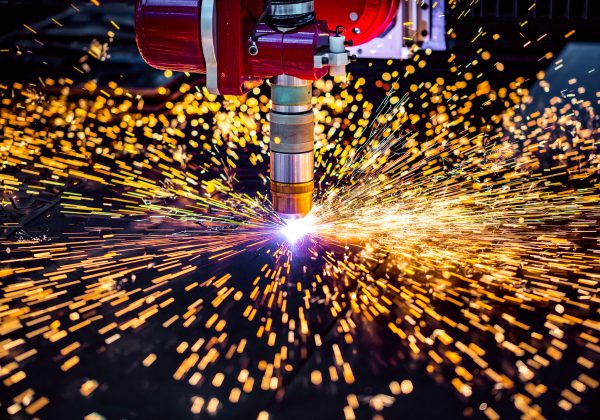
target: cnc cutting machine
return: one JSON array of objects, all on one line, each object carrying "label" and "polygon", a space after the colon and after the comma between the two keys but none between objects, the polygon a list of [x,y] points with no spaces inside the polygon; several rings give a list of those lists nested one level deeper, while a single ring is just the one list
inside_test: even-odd
[{"label": "cnc cutting machine", "polygon": [[314,117],[312,109],[312,82],[327,75],[344,76],[347,66],[355,56],[347,48],[370,45],[364,50],[355,51],[362,56],[369,56],[369,51],[377,51],[379,45],[392,44],[409,50],[435,40],[432,34],[432,4],[425,0],[137,0],[135,14],[137,44],[144,59],[155,68],[206,74],[206,88],[212,94],[243,95],[270,78],[271,82],[270,143],[270,171],[272,200],[275,211],[284,219],[302,218],[311,210],[314,187]]}]

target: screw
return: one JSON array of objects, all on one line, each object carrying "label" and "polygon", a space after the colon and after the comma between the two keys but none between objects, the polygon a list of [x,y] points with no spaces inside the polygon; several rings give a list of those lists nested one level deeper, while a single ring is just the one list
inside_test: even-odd
[{"label": "screw", "polygon": [[256,43],[253,42],[248,49],[248,51],[251,56],[255,56],[257,55],[259,51],[257,46]]}]

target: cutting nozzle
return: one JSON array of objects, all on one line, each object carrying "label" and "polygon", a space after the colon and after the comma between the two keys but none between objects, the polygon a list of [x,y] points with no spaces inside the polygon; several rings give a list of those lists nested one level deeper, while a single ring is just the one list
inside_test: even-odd
[{"label": "cutting nozzle", "polygon": [[283,219],[295,219],[304,217],[309,213],[312,207],[312,194],[314,190],[314,118],[311,102],[312,93],[311,82],[285,75],[281,75],[275,78],[272,83],[272,107],[270,116],[271,134],[271,149],[270,153],[271,173],[271,189],[274,209]]},{"label": "cutting nozzle", "polygon": [[315,184],[311,181],[303,184],[287,184],[271,182],[271,188],[274,210],[284,219],[296,219],[304,217],[309,213],[312,207],[312,196]]}]

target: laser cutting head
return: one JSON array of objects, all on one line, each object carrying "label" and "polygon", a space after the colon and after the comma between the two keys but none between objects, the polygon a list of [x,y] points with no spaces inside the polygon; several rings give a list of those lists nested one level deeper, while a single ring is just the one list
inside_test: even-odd
[{"label": "laser cutting head", "polygon": [[358,44],[374,38],[385,30],[396,14],[399,0],[346,0],[342,3],[328,0],[236,0],[228,1],[206,0],[136,0],[135,17],[137,43],[144,59],[156,68],[202,73],[206,74],[206,88],[213,94],[240,95],[248,92],[265,80],[272,78],[272,109],[270,115],[270,160],[271,188],[274,210],[284,219],[302,218],[311,211],[314,186],[314,118],[311,105],[312,81],[322,78],[328,72],[333,76],[343,75],[351,57],[345,49],[346,39],[341,30],[344,23],[350,30],[347,36]]},{"label": "laser cutting head", "polygon": [[294,219],[304,217],[312,209],[312,195],[314,187],[314,116],[311,103],[312,93],[312,82],[291,76],[281,75],[272,80],[272,103],[270,117],[270,168],[272,197],[274,209],[283,219]]}]

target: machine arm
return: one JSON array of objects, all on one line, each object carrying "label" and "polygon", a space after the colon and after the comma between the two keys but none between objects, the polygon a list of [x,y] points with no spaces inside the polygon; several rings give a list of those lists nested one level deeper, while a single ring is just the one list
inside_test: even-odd
[{"label": "machine arm", "polygon": [[206,84],[210,93],[236,95],[244,94],[268,79],[272,79],[272,104],[270,116],[270,161],[271,189],[274,209],[283,218],[297,218],[305,216],[311,209],[314,186],[314,118],[312,110],[312,83],[329,73],[334,76],[344,75],[351,57],[344,46],[367,42],[386,30],[395,17],[399,0],[136,0],[136,37],[140,53],[150,65],[157,68],[206,74]]}]

